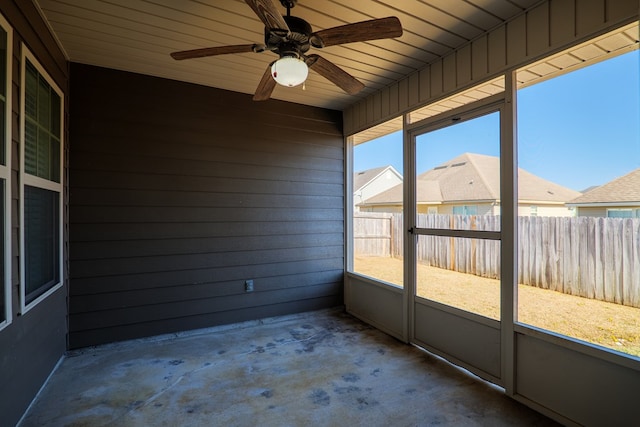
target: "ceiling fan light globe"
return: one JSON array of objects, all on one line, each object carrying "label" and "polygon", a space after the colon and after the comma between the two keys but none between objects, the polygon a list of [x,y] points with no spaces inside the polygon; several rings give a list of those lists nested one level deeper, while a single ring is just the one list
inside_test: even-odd
[{"label": "ceiling fan light globe", "polygon": [[284,57],[274,62],[271,68],[271,72],[272,76],[277,83],[283,86],[292,87],[302,84],[306,79],[308,75],[308,68],[305,62],[299,58],[291,57]]}]

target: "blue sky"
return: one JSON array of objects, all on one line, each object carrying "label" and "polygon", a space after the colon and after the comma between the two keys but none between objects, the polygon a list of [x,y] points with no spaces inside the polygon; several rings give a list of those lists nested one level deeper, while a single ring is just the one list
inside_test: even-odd
[{"label": "blue sky", "polygon": [[[546,179],[576,190],[582,190],[590,186],[602,184],[640,167],[640,52],[637,50],[523,89],[518,91],[518,155],[520,167]],[[418,137],[418,174],[466,151],[494,155],[498,154],[497,113]],[[402,133],[398,132],[355,147],[354,155],[354,171],[391,164],[402,173]]]}]

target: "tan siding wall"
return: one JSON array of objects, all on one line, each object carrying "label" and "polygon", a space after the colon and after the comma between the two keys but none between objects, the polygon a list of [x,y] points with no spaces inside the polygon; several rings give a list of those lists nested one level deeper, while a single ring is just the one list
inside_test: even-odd
[{"label": "tan siding wall", "polygon": [[398,213],[402,212],[402,207],[400,206],[394,205],[391,205],[387,206],[369,206],[362,209],[360,210],[363,212],[371,212],[392,213]]},{"label": "tan siding wall", "polygon": [[575,211],[568,208],[564,206],[548,206],[536,204],[537,205],[523,204],[518,205],[518,216],[531,216],[531,206],[537,206],[537,216],[542,217],[570,217],[575,216]]},{"label": "tan siding wall", "polygon": [[606,217],[606,208],[576,208],[577,210],[577,216],[586,217]]},{"label": "tan siding wall", "polygon": [[[437,214],[442,214],[453,215],[453,206],[461,206],[465,205],[470,206],[477,206],[478,215],[492,215],[493,211],[492,204],[484,203],[486,204],[480,204],[469,202],[471,203],[455,204],[449,204],[437,205]],[[424,214],[428,213],[428,205],[418,205],[418,213]]]},{"label": "tan siding wall", "polygon": [[[501,26],[465,45],[452,54],[440,59],[402,81],[384,89],[355,104],[344,111],[345,134],[350,135],[395,117],[419,106],[425,105],[466,87],[489,79],[509,69],[518,67],[604,32],[616,26],[638,18],[639,8],[637,0],[584,0],[568,1],[548,0]],[[380,118],[375,114],[365,114],[369,99],[372,104],[371,111],[381,111]]]}]

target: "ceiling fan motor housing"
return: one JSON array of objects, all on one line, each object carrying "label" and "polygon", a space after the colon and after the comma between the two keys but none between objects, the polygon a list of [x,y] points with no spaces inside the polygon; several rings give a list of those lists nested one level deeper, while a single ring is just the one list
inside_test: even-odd
[{"label": "ceiling fan motor housing", "polygon": [[312,32],[312,28],[306,21],[301,18],[290,16],[282,16],[290,30],[289,34],[282,34],[280,31],[271,29],[265,27],[265,44],[268,49],[276,53],[281,57],[286,56],[292,56],[299,57],[310,49],[310,39]]},{"label": "ceiling fan motor housing", "polygon": [[296,5],[297,1],[298,0],[280,0],[280,2],[283,6],[284,7],[288,9],[292,8]]}]

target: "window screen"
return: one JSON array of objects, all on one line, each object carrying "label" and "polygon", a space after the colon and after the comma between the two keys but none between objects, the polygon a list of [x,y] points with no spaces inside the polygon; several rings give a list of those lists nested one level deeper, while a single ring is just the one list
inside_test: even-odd
[{"label": "window screen", "polygon": [[30,302],[59,282],[59,270],[58,266],[59,252],[59,196],[57,192],[29,186],[25,186],[24,196],[25,208],[25,239],[27,243],[25,248],[26,302]]}]

